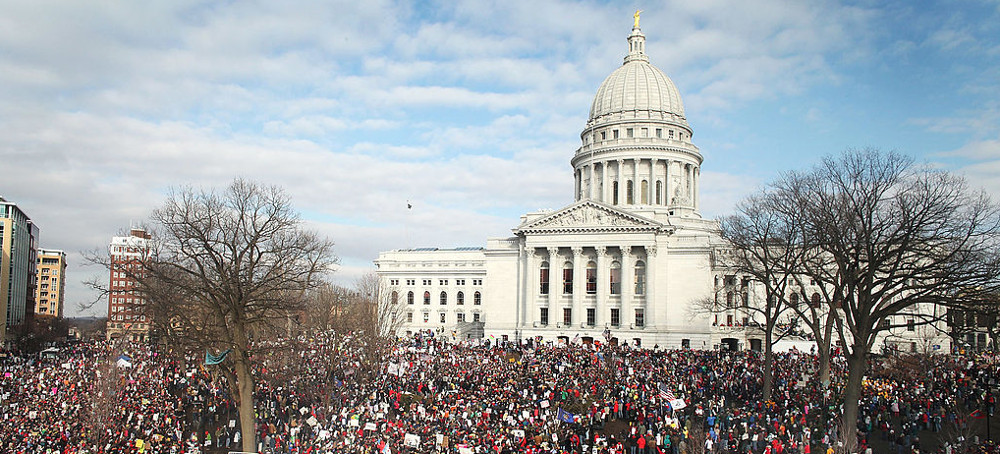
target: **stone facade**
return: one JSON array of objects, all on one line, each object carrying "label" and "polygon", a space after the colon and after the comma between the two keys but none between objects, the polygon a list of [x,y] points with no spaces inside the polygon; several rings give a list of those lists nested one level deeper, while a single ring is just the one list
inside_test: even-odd
[{"label": "stone facade", "polygon": [[[685,117],[680,95],[670,78],[650,63],[645,53],[645,37],[637,26],[628,37],[629,51],[622,66],[611,74],[598,89],[577,151],[572,158],[575,203],[558,210],[524,214],[510,238],[489,239],[485,248],[399,250],[381,253],[376,262],[381,279],[406,307],[400,334],[429,330],[459,338],[485,337],[510,340],[573,341],[607,340],[647,346],[705,348],[717,344],[709,316],[694,309],[698,300],[711,296],[713,278],[711,252],[719,243],[716,222],[700,218],[698,188],[702,156],[691,140],[693,132]],[[469,301],[472,294],[479,295],[479,305]]]}]

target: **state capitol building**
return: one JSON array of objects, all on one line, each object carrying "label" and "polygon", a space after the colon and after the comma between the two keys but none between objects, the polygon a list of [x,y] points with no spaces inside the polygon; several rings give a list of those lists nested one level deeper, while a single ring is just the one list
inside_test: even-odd
[{"label": "state capitol building", "polygon": [[455,339],[493,338],[506,341],[571,342],[605,341],[649,348],[760,348],[761,335],[739,327],[749,322],[737,309],[711,314],[700,302],[736,291],[746,296],[749,283],[714,266],[712,252],[723,246],[716,221],[702,218],[699,209],[700,170],[704,159],[694,141],[678,89],[667,75],[651,64],[645,50],[645,38],[635,19],[623,64],[606,78],[596,92],[578,149],[572,157],[575,202],[560,209],[523,214],[511,237],[487,239],[485,247],[447,249],[427,248],[393,250],[380,253],[375,263],[383,287],[400,309],[398,335],[430,331]]}]

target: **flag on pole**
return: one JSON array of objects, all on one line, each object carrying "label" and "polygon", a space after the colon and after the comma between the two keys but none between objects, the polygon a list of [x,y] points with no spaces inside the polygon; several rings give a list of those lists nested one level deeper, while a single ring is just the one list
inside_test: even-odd
[{"label": "flag on pole", "polygon": [[566,411],[561,408],[557,409],[557,420],[568,423],[573,423],[575,420],[575,415]]},{"label": "flag on pole", "polygon": [[658,387],[659,391],[659,397],[668,402],[673,401],[675,398],[674,394],[669,390],[667,386],[661,383]]},{"label": "flag on pole", "polygon": [[228,349],[217,355],[213,355],[206,349],[204,365],[216,365],[222,362],[231,351],[233,349]]}]

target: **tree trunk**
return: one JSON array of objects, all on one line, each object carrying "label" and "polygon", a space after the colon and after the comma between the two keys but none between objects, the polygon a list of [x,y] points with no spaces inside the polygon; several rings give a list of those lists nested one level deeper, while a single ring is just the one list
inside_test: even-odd
[{"label": "tree trunk", "polygon": [[866,372],[868,353],[864,345],[856,341],[853,351],[848,357],[848,365],[849,369],[848,378],[844,391],[844,411],[841,423],[841,438],[846,446],[853,446],[855,443],[857,430],[859,409],[859,400],[862,389],[862,379]]},{"label": "tree trunk", "polygon": [[817,342],[819,369],[819,381],[826,390],[831,382],[831,345],[833,341],[833,329],[836,318],[833,314],[826,314],[826,321],[823,332],[816,336]]},{"label": "tree trunk", "polygon": [[826,344],[820,344],[818,351],[818,360],[819,364],[818,377],[819,382],[824,389],[828,388],[831,380],[831,356],[829,344],[825,343]]},{"label": "tree trunk", "polygon": [[245,358],[240,357],[235,362],[234,368],[237,376],[237,384],[239,391],[239,412],[242,441],[242,451],[246,452],[257,453],[256,434],[256,430],[253,393],[254,385],[248,362]]}]

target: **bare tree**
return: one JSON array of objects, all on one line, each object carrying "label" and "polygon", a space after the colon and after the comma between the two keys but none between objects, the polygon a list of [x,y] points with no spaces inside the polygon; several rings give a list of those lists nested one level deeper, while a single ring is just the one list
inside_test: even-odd
[{"label": "bare tree", "polygon": [[354,296],[352,291],[344,287],[326,283],[307,293],[304,311],[305,318],[303,322],[304,327],[315,332],[323,332],[331,330],[343,332],[348,326],[343,320],[349,302]]},{"label": "bare tree", "polygon": [[837,269],[819,245],[816,236],[807,227],[805,216],[808,211],[809,198],[806,194],[810,187],[811,177],[791,173],[771,185],[771,190],[768,194],[768,202],[762,209],[772,210],[787,223],[800,226],[794,230],[796,235],[788,235],[789,247],[798,248],[791,260],[782,261],[780,265],[788,267],[782,271],[793,281],[788,303],[797,316],[798,320],[809,328],[817,348],[818,364],[818,381],[825,387],[830,384],[831,358],[831,348],[835,334],[833,329],[839,321],[839,301],[833,288],[827,283],[834,280],[829,273],[836,273]]},{"label": "bare tree", "polygon": [[850,440],[855,437],[861,384],[872,348],[881,335],[896,327],[937,322],[943,311],[926,310],[937,305],[976,304],[996,288],[1000,270],[997,247],[1000,236],[1000,212],[984,193],[971,191],[963,179],[945,172],[914,165],[913,159],[894,153],[864,150],[847,152],[836,158],[828,158],[811,171],[795,176],[801,184],[800,199],[804,222],[812,241],[827,260],[823,274],[815,277],[831,289],[833,300],[840,303],[840,317],[836,330],[846,350],[849,372],[844,392],[843,439]]},{"label": "bare tree", "polygon": [[154,248],[136,276],[138,289],[157,325],[159,334],[175,345],[213,352],[230,351],[221,368],[238,403],[244,451],[256,452],[252,362],[260,357],[260,351],[251,351],[252,340],[271,334],[284,332],[291,316],[300,313],[306,292],[317,287],[336,260],[332,253],[332,243],[304,229],[286,194],[279,188],[265,186],[237,178],[222,192],[185,188],[172,191],[163,205],[152,213]]},{"label": "bare tree", "polygon": [[[763,400],[770,400],[773,386],[773,346],[791,332],[791,328],[778,330],[779,324],[790,321],[788,315],[793,313],[788,297],[795,301],[799,294],[788,292],[794,276],[807,251],[801,247],[803,232],[800,222],[771,206],[774,202],[769,193],[763,192],[737,203],[736,214],[724,218],[720,221],[721,235],[728,243],[728,248],[716,252],[717,263],[734,274],[724,276],[724,299],[717,294],[713,301],[714,309],[732,310],[737,309],[749,315],[749,319],[759,323],[764,337],[763,345],[764,353]],[[751,283],[758,285],[763,291],[762,298],[752,298]],[[737,289],[737,281],[742,275],[750,278],[744,278]]]},{"label": "bare tree", "polygon": [[372,271],[359,278],[355,284],[357,293],[362,299],[364,309],[360,312],[365,315],[363,318],[366,328],[379,338],[386,339],[395,339],[396,331],[401,324],[404,311],[404,307],[401,302],[398,290],[389,286]]}]

